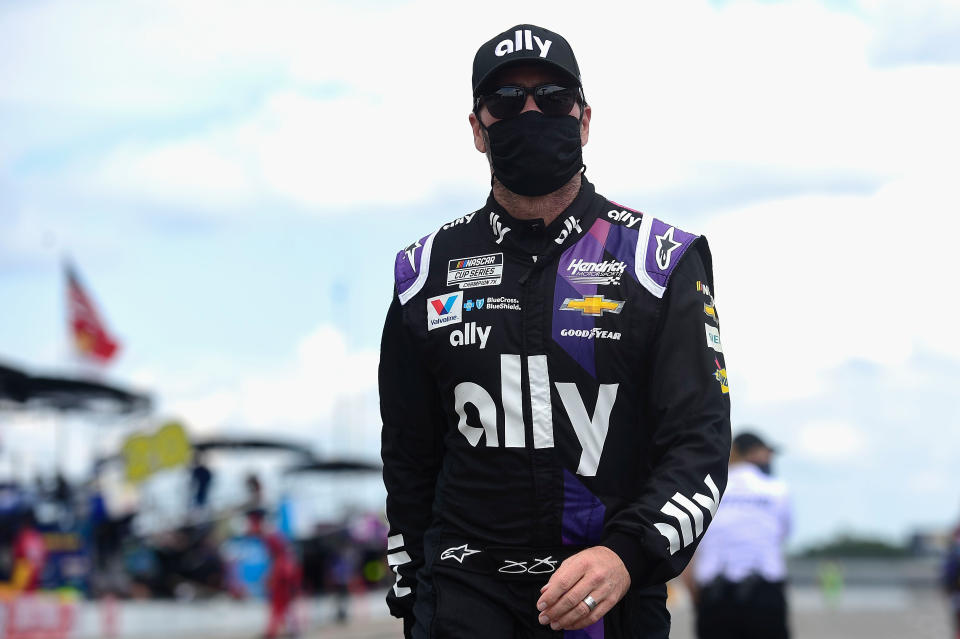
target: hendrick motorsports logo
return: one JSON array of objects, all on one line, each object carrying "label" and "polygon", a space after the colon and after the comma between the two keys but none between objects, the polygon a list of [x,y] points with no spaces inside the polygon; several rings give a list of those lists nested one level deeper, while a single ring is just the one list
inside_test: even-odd
[{"label": "hendrick motorsports logo", "polygon": [[625,262],[613,260],[605,260],[601,262],[589,262],[582,259],[575,259],[567,267],[568,274],[567,279],[573,283],[584,284],[615,285],[620,283],[620,279],[626,268]]},{"label": "hendrick motorsports logo", "polygon": [[463,292],[457,292],[451,294],[443,295],[431,298],[427,300],[427,312],[428,330],[432,330],[443,326],[462,322]]},{"label": "hendrick motorsports logo", "polygon": [[447,286],[457,285],[460,289],[499,285],[502,279],[503,269],[503,253],[498,253],[466,258],[450,260],[448,265]]}]

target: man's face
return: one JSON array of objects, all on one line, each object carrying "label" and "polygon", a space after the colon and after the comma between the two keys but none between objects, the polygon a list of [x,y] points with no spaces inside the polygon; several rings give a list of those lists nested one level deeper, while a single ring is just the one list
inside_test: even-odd
[{"label": "man's face", "polygon": [[[564,83],[570,80],[563,74],[545,65],[533,64],[524,64],[507,68],[496,74],[493,79],[485,84],[489,88],[504,86],[519,86],[530,88],[551,83]],[[469,119],[473,131],[475,147],[482,153],[487,153],[487,145],[485,136],[480,124],[488,127],[499,120],[491,115],[483,105],[477,114],[471,113]],[[584,106],[581,119],[581,107],[580,103],[575,103],[570,112],[572,117],[580,118],[581,145],[586,145],[589,135],[589,125],[591,114],[591,106]],[[527,95],[525,104],[522,112],[531,111],[541,111],[531,95]]]},{"label": "man's face", "polygon": [[744,456],[745,461],[749,462],[761,467],[768,466],[772,463],[773,453],[770,449],[763,446],[756,446],[748,451]]}]

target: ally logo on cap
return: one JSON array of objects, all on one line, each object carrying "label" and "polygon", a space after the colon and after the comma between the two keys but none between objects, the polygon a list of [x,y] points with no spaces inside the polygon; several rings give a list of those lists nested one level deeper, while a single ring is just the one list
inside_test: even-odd
[{"label": "ally logo on cap", "polygon": [[[545,59],[552,42],[551,40],[542,40],[529,29],[521,30],[519,29],[514,32],[514,39],[505,39],[497,43],[494,52],[497,57],[501,57],[518,51],[525,50],[534,51],[539,50],[539,56]],[[533,48],[535,43],[537,49]]]}]

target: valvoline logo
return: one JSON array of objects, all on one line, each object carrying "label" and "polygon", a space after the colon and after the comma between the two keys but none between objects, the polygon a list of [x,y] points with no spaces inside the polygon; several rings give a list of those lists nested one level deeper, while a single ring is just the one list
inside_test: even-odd
[{"label": "valvoline logo", "polygon": [[427,299],[427,313],[428,331],[444,326],[462,322],[463,292],[456,292]]},{"label": "valvoline logo", "polygon": [[438,299],[433,297],[432,302],[432,306],[438,315],[445,315],[449,314],[457,300],[457,295],[451,295],[444,300],[442,297]]}]

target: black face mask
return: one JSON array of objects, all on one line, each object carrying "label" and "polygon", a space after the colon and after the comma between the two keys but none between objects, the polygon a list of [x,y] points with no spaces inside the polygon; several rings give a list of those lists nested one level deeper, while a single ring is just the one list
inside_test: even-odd
[{"label": "black face mask", "polygon": [[489,147],[489,155],[495,177],[509,190],[523,196],[541,196],[555,191],[568,182],[583,167],[580,131],[580,121],[572,116],[548,117],[537,111],[530,110],[512,118],[501,120],[486,128]]},{"label": "black face mask", "polygon": [[764,464],[757,464],[758,468],[765,474],[769,476],[773,475],[772,463],[769,462]]}]

